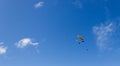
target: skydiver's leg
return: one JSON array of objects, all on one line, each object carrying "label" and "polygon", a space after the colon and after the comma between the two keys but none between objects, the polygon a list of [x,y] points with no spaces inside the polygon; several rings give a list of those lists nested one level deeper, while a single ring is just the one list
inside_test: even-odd
[{"label": "skydiver's leg", "polygon": [[81,41],[84,42],[84,40]]}]

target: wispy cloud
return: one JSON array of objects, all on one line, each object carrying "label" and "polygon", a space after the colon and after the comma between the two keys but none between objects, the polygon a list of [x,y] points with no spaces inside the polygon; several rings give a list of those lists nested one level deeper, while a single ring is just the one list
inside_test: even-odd
[{"label": "wispy cloud", "polygon": [[5,42],[0,42],[0,45],[3,45],[4,43]]},{"label": "wispy cloud", "polygon": [[106,19],[108,19],[112,16],[111,15],[109,8],[106,6],[104,6],[104,8],[105,12],[104,12]]},{"label": "wispy cloud", "polygon": [[3,46],[4,42],[0,42],[0,55],[2,55],[6,53],[7,51],[7,47]]},{"label": "wispy cloud", "polygon": [[83,3],[79,0],[75,0],[73,3],[74,5],[80,8],[83,8]]},{"label": "wispy cloud", "polygon": [[110,37],[113,31],[113,23],[110,23],[106,25],[104,24],[102,24],[98,26],[94,26],[93,29],[94,34],[96,35],[96,39],[97,45],[101,51],[102,50],[103,50],[107,48],[108,44],[109,40],[110,42]]},{"label": "wispy cloud", "polygon": [[33,6],[36,8],[39,8],[43,6],[44,4],[45,3],[41,1],[37,3]]},{"label": "wispy cloud", "polygon": [[109,50],[114,50],[119,48],[120,40],[120,18],[118,17],[119,18],[111,19],[110,19],[101,24],[97,26],[93,26],[93,32],[96,38],[96,43],[100,51]]},{"label": "wispy cloud", "polygon": [[22,39],[16,43],[16,46],[19,48],[23,48],[29,45],[36,46],[40,43],[36,42],[32,42],[34,41],[30,38],[24,38]]}]

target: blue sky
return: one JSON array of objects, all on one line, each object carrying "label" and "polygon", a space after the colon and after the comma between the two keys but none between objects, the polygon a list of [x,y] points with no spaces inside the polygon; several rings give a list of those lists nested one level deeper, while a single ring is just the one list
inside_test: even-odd
[{"label": "blue sky", "polygon": [[[120,44],[119,46],[120,40],[119,42],[120,36],[120,29],[119,31],[120,25],[120,1],[118,0],[0,0],[0,53],[0,65],[3,66],[120,66],[119,60],[120,62]],[[85,42],[79,45],[77,41],[77,35],[82,35],[84,38]],[[88,48],[88,51],[84,50]]]}]

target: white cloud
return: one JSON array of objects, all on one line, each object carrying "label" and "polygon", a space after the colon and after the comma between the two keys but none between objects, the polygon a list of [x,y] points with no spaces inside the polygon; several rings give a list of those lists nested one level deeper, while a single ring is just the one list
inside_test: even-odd
[{"label": "white cloud", "polygon": [[7,47],[3,46],[0,46],[0,55],[5,54],[7,51]]},{"label": "white cloud", "polygon": [[34,5],[35,8],[39,8],[43,6],[44,4],[44,2],[39,2]]},{"label": "white cloud", "polygon": [[109,19],[103,23],[97,26],[93,26],[93,32],[96,38],[96,43],[100,51],[107,51],[111,50],[109,51],[113,50],[111,51],[118,49],[119,49],[120,39],[120,17],[116,17],[118,18],[110,19]]},{"label": "white cloud", "polygon": [[106,49],[110,40],[111,35],[114,30],[113,31],[114,26],[113,28],[113,23],[110,23],[106,25],[104,24],[99,25],[101,26],[95,26],[93,27],[93,31],[96,36],[96,38],[97,46],[98,46],[100,50],[102,50]]},{"label": "white cloud", "polygon": [[16,43],[16,46],[19,48],[23,48],[29,45],[36,46],[40,43],[36,42],[32,42],[34,41],[30,38],[24,38],[22,39]]},{"label": "white cloud", "polygon": [[0,42],[0,55],[6,54],[7,50],[7,47],[3,46],[4,42]]}]

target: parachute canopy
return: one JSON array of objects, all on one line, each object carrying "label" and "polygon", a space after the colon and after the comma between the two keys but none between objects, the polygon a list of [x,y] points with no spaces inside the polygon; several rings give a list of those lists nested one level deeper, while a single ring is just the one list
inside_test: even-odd
[{"label": "parachute canopy", "polygon": [[82,36],[80,35],[78,35],[77,38],[79,39],[78,44],[81,44],[79,43],[84,42],[84,40]]},{"label": "parachute canopy", "polygon": [[84,40],[82,36],[78,35],[77,38],[81,41],[83,41]]}]

